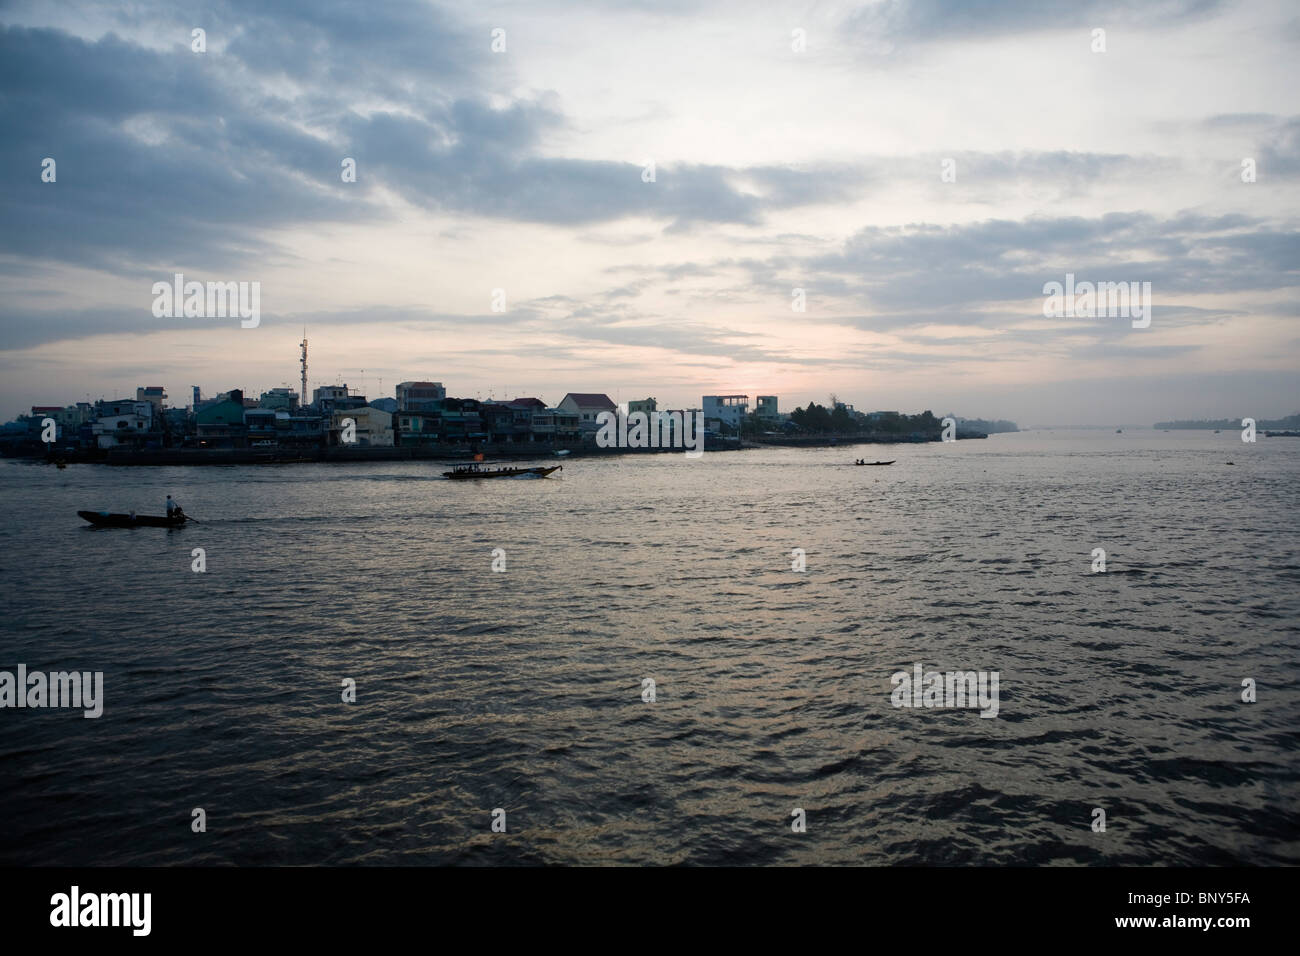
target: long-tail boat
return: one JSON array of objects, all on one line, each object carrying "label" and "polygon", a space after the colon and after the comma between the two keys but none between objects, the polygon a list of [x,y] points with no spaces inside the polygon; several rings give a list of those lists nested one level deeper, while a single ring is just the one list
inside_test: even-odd
[{"label": "long-tail boat", "polygon": [[545,477],[556,471],[562,470],[562,466],[520,468],[516,467],[498,468],[483,468],[476,464],[471,465],[458,466],[451,471],[443,473],[446,478],[456,480],[531,476],[538,477]]}]

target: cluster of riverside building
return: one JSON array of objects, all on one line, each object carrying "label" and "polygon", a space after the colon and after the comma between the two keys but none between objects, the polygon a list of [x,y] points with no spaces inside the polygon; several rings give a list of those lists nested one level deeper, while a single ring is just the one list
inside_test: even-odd
[{"label": "cluster of riverside building", "polygon": [[[303,405],[297,392],[285,387],[270,389],[254,400],[238,388],[204,399],[195,385],[188,406],[169,406],[163,386],[137,387],[135,397],[59,406],[32,406],[31,413],[3,426],[4,444],[10,449],[44,447],[61,453],[172,448],[304,450],[342,444],[376,447],[466,446],[541,443],[550,448],[594,445],[601,412],[691,412],[704,418],[706,436],[738,435],[750,412],[748,395],[703,396],[701,409],[659,409],[654,398],[630,402],[624,411],[603,393],[569,393],[554,407],[534,396],[505,401],[449,398],[441,382],[409,381],[396,385],[396,397],[369,401],[343,384],[315,388],[311,404]],[[776,396],[758,396],[754,416],[764,427],[779,429],[789,420],[778,413]],[[55,442],[47,441],[52,420]]]}]

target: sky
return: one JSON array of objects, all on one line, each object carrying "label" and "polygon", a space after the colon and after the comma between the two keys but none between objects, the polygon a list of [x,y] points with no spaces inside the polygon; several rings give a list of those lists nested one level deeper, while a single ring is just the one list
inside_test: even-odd
[{"label": "sky", "polygon": [[[335,0],[0,3],[0,419],[40,406],[133,395],[137,385],[165,385],[174,405],[237,387],[249,394],[298,382],[299,340],[309,337],[309,387],[345,382],[374,400],[405,380],[440,380],[455,397],[560,399],[568,392],[604,392],[621,402],[654,395],[662,407],[698,407],[703,394],[778,394],[782,411],[833,395],[859,408],[1013,419],[1025,427],[1250,416],[1265,420],[1300,411],[1300,8],[1290,1],[886,0],[870,3],[698,3],[688,0],[342,3]],[[156,317],[153,285],[179,273],[192,282],[258,282],[261,314],[256,328],[229,317]],[[1151,283],[1149,326],[1111,315],[1045,316],[1046,283],[1075,281]]]}]

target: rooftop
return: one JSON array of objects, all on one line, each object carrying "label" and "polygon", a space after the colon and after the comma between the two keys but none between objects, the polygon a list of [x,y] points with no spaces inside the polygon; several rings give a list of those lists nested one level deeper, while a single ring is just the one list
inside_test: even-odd
[{"label": "rooftop", "polygon": [[597,407],[612,410],[617,408],[614,402],[610,400],[608,396],[602,393],[568,393],[560,404],[571,399],[579,406],[588,407]]}]

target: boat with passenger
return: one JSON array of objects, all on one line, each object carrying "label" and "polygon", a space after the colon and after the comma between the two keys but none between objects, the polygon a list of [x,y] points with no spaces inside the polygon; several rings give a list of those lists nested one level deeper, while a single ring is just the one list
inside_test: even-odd
[{"label": "boat with passenger", "polygon": [[190,519],[182,513],[169,517],[162,516],[127,514],[78,510],[78,516],[98,527],[181,527]]},{"label": "boat with passenger", "polygon": [[515,467],[499,468],[483,468],[477,463],[455,467],[452,471],[444,472],[444,477],[455,480],[519,477],[546,477],[556,471],[562,470],[562,465],[543,467],[519,468]]}]

